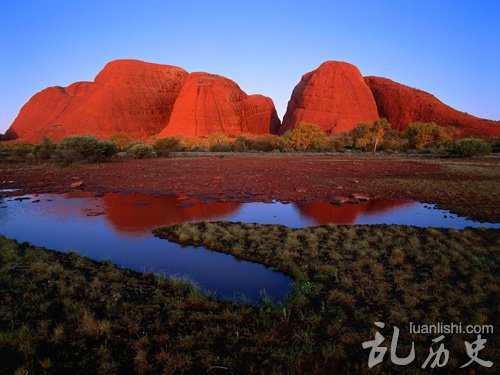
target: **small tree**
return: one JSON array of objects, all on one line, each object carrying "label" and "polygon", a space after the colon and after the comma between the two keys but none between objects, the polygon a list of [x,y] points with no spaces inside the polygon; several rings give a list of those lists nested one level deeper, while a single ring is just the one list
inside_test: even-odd
[{"label": "small tree", "polygon": [[349,134],[352,139],[353,146],[355,149],[359,149],[366,150],[366,149],[370,142],[370,124],[366,123],[359,123],[356,127],[349,132]]},{"label": "small tree", "polygon": [[425,148],[437,148],[442,146],[451,139],[446,130],[433,122],[425,123],[416,122],[409,125],[406,130],[405,135],[409,142],[410,147],[416,149],[421,150]]},{"label": "small tree", "polygon": [[370,128],[370,136],[373,146],[373,152],[375,153],[379,144],[380,140],[382,139],[386,132],[390,130],[391,126],[391,124],[384,118],[379,119],[373,122]]},{"label": "small tree", "polygon": [[310,150],[320,150],[324,148],[328,145],[329,139],[323,130],[314,124],[302,122],[294,129],[284,134],[283,139],[285,146],[297,150],[309,151]]},{"label": "small tree", "polygon": [[375,121],[370,124],[368,123],[361,123],[356,126],[351,132],[351,136],[353,139],[353,144],[355,148],[366,149],[369,145],[373,145],[373,152],[375,153],[381,140],[384,136],[387,131],[390,130],[391,124],[384,118]]}]

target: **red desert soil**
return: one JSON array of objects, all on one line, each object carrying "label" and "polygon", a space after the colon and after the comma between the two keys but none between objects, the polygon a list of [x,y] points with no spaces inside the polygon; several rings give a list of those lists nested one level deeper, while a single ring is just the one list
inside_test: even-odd
[{"label": "red desert soil", "polygon": [[0,189],[22,189],[9,194],[56,192],[81,190],[98,193],[111,192],[135,192],[156,194],[181,193],[207,201],[269,201],[273,199],[288,202],[336,201],[339,196],[348,196],[354,193],[365,194],[372,198],[378,197],[413,200],[437,204],[460,214],[487,221],[500,221],[500,170],[498,161],[491,159],[459,161],[455,160],[380,156],[376,157],[364,156],[243,155],[221,155],[185,156],[170,158],[135,160],[126,159],[94,164],[82,164],[65,168],[52,164],[0,163]]}]

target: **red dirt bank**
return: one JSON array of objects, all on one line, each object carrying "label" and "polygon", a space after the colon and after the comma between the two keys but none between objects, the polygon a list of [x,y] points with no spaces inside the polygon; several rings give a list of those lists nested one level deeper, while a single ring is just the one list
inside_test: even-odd
[{"label": "red dirt bank", "polygon": [[[86,191],[99,193],[110,192],[137,192],[155,194],[180,193],[199,198],[205,201],[268,201],[273,200],[302,202],[321,201],[334,201],[337,196],[348,196],[353,193],[365,194],[369,196],[434,202],[461,214],[490,221],[500,221],[500,198],[496,186],[500,186],[500,180],[497,161],[451,161],[440,159],[423,159],[403,157],[324,156],[282,155],[228,155],[221,158],[216,156],[181,157],[168,159],[122,160],[104,163],[76,165],[70,168],[62,168],[52,164],[42,166],[23,163],[0,163],[0,189],[17,188],[23,191],[10,194],[28,193],[63,192],[71,190],[70,185],[76,181],[84,181],[82,188]],[[481,168],[476,174],[469,170],[461,171],[460,168],[469,168],[475,163]],[[458,170],[449,169],[450,164]]]}]

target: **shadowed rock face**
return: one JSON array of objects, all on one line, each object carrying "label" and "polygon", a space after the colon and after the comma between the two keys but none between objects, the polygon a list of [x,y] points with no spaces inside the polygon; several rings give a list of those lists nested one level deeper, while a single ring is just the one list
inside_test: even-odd
[{"label": "shadowed rock face", "polygon": [[55,141],[73,134],[93,134],[100,138],[106,138],[118,132],[128,133],[132,138],[143,139],[160,132],[168,121],[175,101],[184,81],[188,74],[185,70],[177,67],[150,63],[134,60],[117,60],[107,64],[103,70],[97,75],[94,82],[76,82],[67,87],[50,87],[34,95],[23,107],[6,134],[9,139],[19,138],[24,141],[39,141],[43,135],[51,135]]},{"label": "shadowed rock face", "polygon": [[327,61],[315,70],[304,75],[299,83],[293,90],[280,131],[282,134],[294,128],[302,122],[312,123],[317,125],[329,134],[352,129],[360,122],[371,122],[379,118],[377,108],[372,94],[358,69],[353,65],[343,62]]},{"label": "shadowed rock face", "polygon": [[380,116],[388,119],[394,129],[401,131],[405,129],[412,122],[435,122],[440,125],[445,126],[453,125],[459,129],[461,137],[468,136],[500,136],[500,122],[483,119],[458,111],[453,108],[448,106],[440,101],[435,97],[427,92],[406,86],[385,78],[369,76],[365,77],[365,81],[370,88],[375,99]]},{"label": "shadowed rock face", "polygon": [[175,104],[170,120],[158,137],[162,137],[179,134],[197,136],[204,136],[214,133],[224,133],[228,135],[239,135],[243,133],[264,134],[277,131],[280,125],[273,102],[270,98],[259,95],[248,95],[233,81],[224,77],[207,73],[197,72],[189,75],[184,84]]}]

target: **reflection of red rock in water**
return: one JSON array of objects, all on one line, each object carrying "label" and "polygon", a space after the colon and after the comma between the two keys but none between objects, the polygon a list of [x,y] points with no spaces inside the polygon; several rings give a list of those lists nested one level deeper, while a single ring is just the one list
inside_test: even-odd
[{"label": "reflection of red rock in water", "polygon": [[389,211],[395,208],[409,204],[410,203],[405,201],[385,200],[377,200],[354,204],[348,204],[340,206],[334,205],[328,202],[316,202],[299,205],[297,206],[301,214],[312,219],[317,225],[336,224],[353,224],[360,215],[364,214],[369,215],[378,214]]},{"label": "reflection of red rock in water", "polygon": [[[139,234],[148,233],[155,227],[168,225],[192,221],[200,221],[215,218],[222,218],[237,211],[240,206],[239,202],[228,202],[204,203],[194,199],[186,200],[176,200],[181,195],[168,195],[155,197],[150,195],[142,194],[112,194],[110,193],[101,198],[103,203],[106,220],[110,222],[118,231]],[[196,202],[195,206],[184,207],[180,208],[178,205]]]}]

